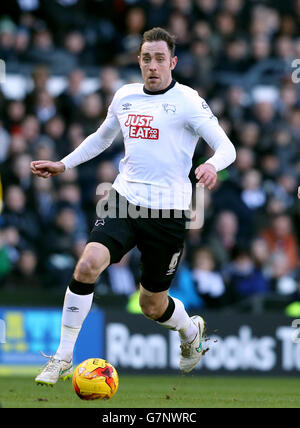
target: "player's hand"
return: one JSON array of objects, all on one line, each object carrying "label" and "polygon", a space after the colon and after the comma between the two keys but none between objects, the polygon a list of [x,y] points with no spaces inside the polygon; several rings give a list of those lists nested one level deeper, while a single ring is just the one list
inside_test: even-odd
[{"label": "player's hand", "polygon": [[300,185],[298,188],[298,194],[297,195],[299,200],[300,198]]},{"label": "player's hand", "polygon": [[41,161],[35,161],[31,162],[31,170],[34,175],[44,178],[48,178],[52,176],[55,176],[64,172],[65,170],[65,165],[61,162],[55,162],[43,160],[39,160]]},{"label": "player's hand", "polygon": [[195,175],[198,181],[197,185],[202,184],[207,187],[208,187],[209,190],[213,189],[216,184],[217,180],[217,172],[215,168],[212,164],[206,163],[198,166],[195,170]]}]

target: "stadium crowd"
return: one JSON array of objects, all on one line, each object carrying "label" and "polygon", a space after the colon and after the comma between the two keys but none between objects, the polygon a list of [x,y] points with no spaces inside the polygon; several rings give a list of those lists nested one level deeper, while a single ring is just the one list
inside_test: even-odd
[{"label": "stadium crowd", "polygon": [[[30,161],[40,159],[59,160],[80,144],[85,137],[96,130],[103,120],[114,92],[124,83],[140,80],[136,57],[142,32],[154,26],[163,26],[176,36],[179,61],[174,73],[175,80],[195,88],[208,103],[237,149],[237,159],[233,165],[220,173],[217,188],[205,194],[205,222],[201,230],[192,229],[187,233],[186,250],[170,293],[181,297],[187,308],[204,307],[225,307],[256,295],[288,296],[289,301],[300,300],[299,250],[300,222],[300,206],[296,197],[300,174],[300,97],[298,77],[293,61],[300,57],[300,1],[192,0],[33,0],[29,1],[15,0],[1,5],[0,34],[0,58],[5,61],[8,76],[17,74],[27,78],[25,95],[12,97],[7,95],[4,86],[14,82],[8,79],[0,86],[0,169],[3,200],[0,218],[0,287],[17,289],[21,287],[35,288],[65,287],[71,276],[76,262],[83,249],[96,215],[97,185],[103,182],[113,182],[118,172],[118,164],[123,155],[123,141],[119,136],[111,147],[95,159],[61,175],[47,180],[33,176],[30,171]],[[100,277],[96,292],[132,295],[139,281],[139,253],[134,250],[118,264],[110,266]],[[191,180],[195,184],[193,169],[209,156],[209,147],[200,140],[195,151]],[[56,93],[50,84],[53,77],[65,77],[66,85]],[[90,77],[97,81],[97,86],[85,85]]]}]

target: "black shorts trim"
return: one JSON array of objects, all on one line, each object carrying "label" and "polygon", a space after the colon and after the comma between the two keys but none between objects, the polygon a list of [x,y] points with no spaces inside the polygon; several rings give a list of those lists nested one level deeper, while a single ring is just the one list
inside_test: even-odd
[{"label": "black shorts trim", "polygon": [[156,283],[149,278],[145,281],[146,280],[141,280],[141,282],[140,282],[144,289],[152,293],[156,293],[165,291],[169,290],[171,283],[173,278],[166,282],[160,282]]}]

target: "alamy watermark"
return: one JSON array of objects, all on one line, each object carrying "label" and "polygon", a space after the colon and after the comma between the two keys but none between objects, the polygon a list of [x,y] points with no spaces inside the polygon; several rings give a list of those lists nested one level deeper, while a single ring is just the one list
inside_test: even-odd
[{"label": "alamy watermark", "polygon": [[291,336],[293,343],[300,343],[300,319],[294,319],[292,323],[292,327],[296,329],[292,334]]},{"label": "alamy watermark", "polygon": [[6,75],[6,65],[4,60],[0,59],[0,84],[3,83],[5,83]]},{"label": "alamy watermark", "polygon": [[[111,183],[102,183],[97,187],[96,194],[101,197],[96,206],[96,212],[99,219],[96,221],[96,225],[104,225],[106,218],[120,218],[124,219],[129,218],[135,219],[140,218],[174,218],[176,219],[185,218],[185,229],[199,229],[203,227],[204,221],[204,201],[205,193],[204,186],[198,186],[193,193],[192,204],[190,201],[192,192],[191,185],[181,185],[180,189],[158,188],[155,186],[139,183],[139,193],[141,201],[141,205],[131,203],[124,197],[118,197],[117,193],[113,190]],[[154,200],[159,208],[146,208],[146,206],[151,206]],[[172,207],[186,206],[190,204],[189,208],[184,210]]]},{"label": "alamy watermark", "polygon": [[6,324],[4,320],[2,319],[0,319],[0,344],[2,343],[6,343]]},{"label": "alamy watermark", "polygon": [[293,69],[295,69],[292,73],[291,78],[293,83],[298,84],[300,81],[300,59],[294,59],[291,65]]}]

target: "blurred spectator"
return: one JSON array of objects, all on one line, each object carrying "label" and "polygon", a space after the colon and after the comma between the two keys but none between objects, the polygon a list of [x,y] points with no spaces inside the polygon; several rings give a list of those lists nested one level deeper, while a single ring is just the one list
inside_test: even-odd
[{"label": "blurred spectator", "polygon": [[102,161],[98,166],[96,175],[97,179],[97,183],[113,183],[118,173],[117,169],[116,168],[112,162],[108,161]]},{"label": "blurred spectator", "polygon": [[25,153],[19,155],[14,158],[12,165],[12,171],[11,184],[16,184],[20,186],[25,192],[31,190],[32,180],[33,178],[30,169],[30,162],[32,161],[32,157],[29,154]]},{"label": "blurred spectator", "polygon": [[16,265],[17,261],[19,260],[20,252],[25,246],[24,240],[21,237],[19,231],[16,227],[12,226],[8,226],[1,229],[2,234],[3,238],[3,243],[11,265],[12,267]]},{"label": "blurred spectator", "polygon": [[36,214],[27,209],[26,204],[26,197],[24,191],[19,187],[15,185],[11,185],[6,188],[4,200],[4,208],[2,216],[2,224],[4,228],[11,227],[16,228],[24,242],[34,245],[37,245],[40,238],[40,226]]},{"label": "blurred spectator", "polygon": [[297,146],[292,139],[290,134],[287,129],[281,129],[276,132],[274,136],[274,141],[275,145],[274,150],[275,154],[279,161],[280,169],[282,171],[288,171],[290,165],[294,165],[293,164],[295,160],[298,156],[299,150]]},{"label": "blurred spectator", "polygon": [[280,21],[279,15],[277,11],[266,6],[258,3],[259,4],[254,5],[252,9],[250,27],[250,31],[252,36],[258,35],[259,36],[265,36],[269,37],[273,35],[278,30]]},{"label": "blurred spectator", "polygon": [[55,53],[55,49],[53,41],[52,33],[47,29],[43,26],[37,29],[37,30],[33,36],[33,44],[29,54],[30,60],[37,64],[46,64],[51,66],[51,58]]},{"label": "blurred spectator", "polygon": [[34,110],[34,106],[36,102],[38,94],[42,91],[48,91],[48,84],[50,75],[49,74],[49,70],[46,66],[38,65],[33,70],[31,75],[32,79],[33,87],[30,92],[26,96],[24,101],[26,107],[26,111],[29,112]]},{"label": "blurred spectator", "polygon": [[214,20],[214,15],[217,9],[218,4],[217,0],[195,0],[195,13],[196,19],[201,19],[205,20],[209,22],[213,22]]},{"label": "blurred spectator", "polygon": [[236,123],[236,126],[244,120],[245,111],[248,103],[246,94],[243,88],[238,86],[231,86],[228,90],[226,96],[226,106],[227,114],[230,119]]},{"label": "blurred spectator", "polygon": [[15,36],[16,26],[12,20],[8,17],[3,17],[0,22],[0,58],[6,62],[11,62],[16,60],[16,57],[14,48],[15,44]]},{"label": "blurred spectator", "polygon": [[230,39],[235,36],[237,28],[236,27],[236,21],[234,15],[224,10],[219,12],[218,12],[216,16],[216,20],[215,24],[217,32],[221,40],[225,41],[225,43]]},{"label": "blurred spectator", "polygon": [[47,91],[43,90],[41,91],[40,91],[36,98],[36,100],[33,106],[33,110],[30,113],[35,115],[38,119],[41,124],[43,124],[49,120],[56,115],[57,111],[57,110],[53,97]]},{"label": "blurred spectator", "polygon": [[242,146],[247,148],[255,152],[259,150],[259,146],[258,145],[260,138],[260,128],[256,123],[252,122],[242,122],[244,123],[238,125],[237,131],[239,135],[239,139]]},{"label": "blurred spectator", "polygon": [[69,1],[53,0],[43,0],[43,6],[41,16],[42,18],[47,20],[47,22],[53,33],[55,33],[58,41],[60,44],[62,41],[63,34],[67,31],[72,28],[83,28],[85,23],[85,0],[73,0]]},{"label": "blurred spectator", "polygon": [[149,0],[147,7],[147,28],[160,27],[166,27],[169,18],[170,12],[170,5],[168,1],[166,0]]},{"label": "blurred spectator", "polygon": [[232,260],[225,268],[223,272],[226,283],[228,286],[228,298],[232,303],[241,301],[249,297],[259,294],[267,294],[270,290],[270,284],[268,279],[263,272],[260,265],[256,264],[249,251],[244,249],[237,248],[233,255]]},{"label": "blurred spectator", "polygon": [[242,175],[251,169],[253,169],[255,164],[255,152],[249,148],[247,147],[242,147],[244,146],[237,148],[237,154],[235,163],[235,167],[233,173],[233,177],[237,183],[240,182]]},{"label": "blurred spectator", "polygon": [[254,36],[251,41],[250,49],[249,66],[253,66],[257,64],[261,64],[265,61],[271,57],[272,49],[271,43],[269,39],[265,36]]},{"label": "blurred spectator", "polygon": [[58,107],[61,114],[64,117],[68,125],[72,121],[76,114],[77,109],[79,108],[84,99],[83,84],[85,73],[80,69],[75,68],[68,76],[68,81],[67,88],[61,93],[57,99],[58,103]]},{"label": "blurred spectator", "polygon": [[81,64],[85,64],[85,66],[94,65],[95,60],[92,49],[86,44],[86,40],[84,36],[81,32],[77,30],[73,30],[67,34],[64,40],[64,47],[70,58],[70,62],[72,65],[70,69],[81,66]]},{"label": "blurred spectator", "polygon": [[60,211],[60,207],[65,205],[72,209],[76,217],[76,234],[82,237],[85,237],[87,232],[86,217],[82,210],[81,203],[82,200],[80,187],[75,183],[62,183],[59,188],[57,195],[57,201],[56,208]]},{"label": "blurred spectator", "polygon": [[294,203],[294,196],[297,186],[297,182],[295,177],[290,174],[286,173],[281,173],[283,174],[279,174],[277,179],[275,185],[273,193],[275,197],[283,202],[285,210],[286,210],[292,207]]},{"label": "blurred spectator", "polygon": [[38,214],[42,227],[49,225],[54,215],[55,195],[53,184],[53,179],[45,180],[39,177],[34,177],[33,182],[34,195],[33,202],[33,206],[36,213]]},{"label": "blurred spectator", "polygon": [[39,28],[35,32],[33,35],[33,41],[32,46],[28,53],[28,60],[35,64],[41,64],[45,65],[51,69],[58,73],[67,73],[71,70],[76,66],[76,62],[73,55],[69,52],[60,47],[61,48],[57,48],[54,43],[53,35],[48,28],[47,29],[42,23]]},{"label": "blurred spectator", "polygon": [[290,267],[289,257],[283,252],[278,252],[273,254],[271,258],[271,264],[270,268],[272,289],[279,295],[285,296],[289,295],[292,296],[297,290],[297,282],[294,277],[295,273]]},{"label": "blurred spectator", "polygon": [[68,142],[65,135],[66,128],[66,124],[63,118],[59,115],[55,115],[46,122],[44,128],[45,134],[53,141],[54,145],[54,149],[57,159],[61,159],[65,156],[71,151],[68,145]]},{"label": "blurred spectator", "polygon": [[137,57],[139,49],[143,31],[145,30],[146,22],[146,15],[144,9],[140,7],[131,7],[127,12],[125,18],[125,30],[124,34],[119,35],[116,42],[117,46],[117,53],[115,59],[115,64],[120,67],[128,67],[134,70],[138,70]]},{"label": "blurred spectator", "polygon": [[89,135],[95,132],[101,124],[104,118],[104,112],[105,114],[103,103],[101,98],[97,93],[93,93],[86,96],[81,103],[80,108],[75,114],[76,121],[81,123],[83,127],[85,135]]},{"label": "blurred spectator", "polygon": [[192,42],[191,46],[191,50],[193,62],[194,72],[193,74],[194,82],[197,85],[208,87],[212,86],[212,77],[211,73],[213,66],[213,59],[211,53],[211,48],[209,44],[206,40],[197,39]]},{"label": "blurred spectator", "polygon": [[287,118],[292,109],[297,107],[299,100],[299,93],[296,85],[290,82],[285,82],[281,85],[280,90],[280,96],[279,101],[278,99],[280,113],[286,118]]},{"label": "blurred spectator", "polygon": [[0,229],[0,287],[3,283],[5,278],[11,271],[12,267],[6,247],[4,232]]},{"label": "blurred spectator", "polygon": [[5,283],[6,287],[10,288],[25,287],[26,289],[33,288],[41,287],[41,275],[37,272],[37,268],[38,262],[37,255],[34,250],[28,249],[24,249],[21,253],[18,261],[15,267],[13,272],[7,277]]},{"label": "blurred spectator", "polygon": [[76,147],[84,140],[85,136],[83,127],[81,123],[77,122],[73,122],[68,128],[67,140],[69,144],[70,150],[71,151],[75,150]]},{"label": "blurred spectator", "polygon": [[0,151],[0,164],[7,159],[9,150],[10,140],[10,136],[8,132],[2,127],[2,123],[0,121],[0,138],[1,142]]},{"label": "blurred spectator", "polygon": [[178,10],[174,10],[170,16],[168,25],[170,33],[175,35],[176,39],[176,54],[181,57],[181,53],[185,54],[185,52],[188,48],[191,41],[191,36],[189,32],[189,22],[186,16]]},{"label": "blurred spectator", "polygon": [[44,249],[45,270],[46,270],[47,285],[60,287],[61,286],[65,286],[66,280],[67,282],[72,275],[76,261],[72,251],[78,239],[83,237],[77,229],[78,224],[75,210],[66,204],[62,204],[56,214],[53,226],[47,230],[45,238],[47,245]]},{"label": "blurred spectator", "polygon": [[268,150],[264,151],[260,157],[259,162],[259,167],[264,179],[265,183],[268,183],[273,187],[271,183],[273,184],[280,172],[280,161],[278,157],[276,155],[273,150]]},{"label": "blurred spectator", "polygon": [[273,103],[268,101],[258,101],[254,103],[253,108],[253,117],[256,122],[260,127],[263,134],[267,135],[271,133],[276,125],[275,120],[276,122],[276,113],[275,108]]},{"label": "blurred spectator", "polygon": [[239,228],[237,216],[233,212],[227,211],[223,211],[219,213],[216,219],[215,227],[213,229],[208,241],[210,247],[214,255],[216,261],[219,266],[221,266],[228,262],[230,259],[231,254],[237,244],[238,234],[238,228]]},{"label": "blurred spectator", "polygon": [[254,169],[246,171],[242,180],[242,187],[241,198],[246,205],[249,209],[254,211],[260,208],[265,205],[266,199],[266,195],[262,187],[261,176],[260,172]]},{"label": "blurred spectator", "polygon": [[244,0],[224,0],[221,5],[222,9],[234,16],[239,16],[240,18],[242,14],[244,9],[246,9],[246,1]]},{"label": "blurred spectator", "polygon": [[7,116],[5,120],[6,127],[9,131],[11,134],[20,132],[21,124],[25,116],[26,110],[25,105],[22,101],[18,100],[11,100],[8,105],[7,108]]},{"label": "blurred spectator", "polygon": [[24,63],[28,61],[28,54],[30,47],[30,34],[27,28],[23,27],[19,27],[16,32],[15,39],[15,52],[17,60],[20,63]]},{"label": "blurred spectator", "polygon": [[268,246],[265,240],[259,237],[255,237],[251,243],[250,252],[255,265],[264,272],[267,277],[267,272],[269,265],[270,260],[270,256]]},{"label": "blurred spectator", "polygon": [[119,89],[120,83],[120,77],[117,68],[109,66],[107,66],[100,70],[99,77],[100,89],[95,92],[101,96],[105,109],[107,110],[117,89]]},{"label": "blurred spectator", "polygon": [[222,305],[225,292],[225,286],[221,274],[215,270],[215,263],[214,258],[212,252],[208,249],[204,248],[200,248],[194,252],[192,267],[192,275],[195,283],[195,287],[197,292],[203,300],[205,302],[205,306],[210,308],[215,307]]},{"label": "blurred spectator", "polygon": [[36,143],[40,135],[41,125],[39,121],[36,116],[31,115],[27,115],[24,119],[21,126],[21,133],[25,139],[25,140],[27,144],[27,149],[30,150],[32,146]]},{"label": "blurred spectator", "polygon": [[270,226],[266,228],[262,231],[262,237],[266,242],[269,249],[270,255],[280,254],[284,255],[287,259],[287,269],[291,270],[297,268],[299,264],[298,247],[298,243],[293,231],[291,220],[289,216],[285,214],[281,214],[272,219]]},{"label": "blurred spectator", "polygon": [[186,16],[179,11],[175,10],[170,16],[168,26],[170,32],[175,35],[176,39],[176,54],[180,59],[177,64],[176,68],[174,69],[173,74],[174,78],[180,81],[184,84],[192,84],[194,76],[194,67],[193,69],[194,62],[193,57],[189,49],[190,44],[192,40],[189,30],[189,22]]},{"label": "blurred spectator", "polygon": [[275,55],[280,59],[288,66],[289,68],[291,63],[295,57],[294,45],[292,40],[289,36],[281,35],[276,39],[275,44]]},{"label": "blurred spectator", "polygon": [[[253,212],[249,208],[244,202],[241,197],[241,189],[239,181],[235,182],[229,180],[225,180],[220,187],[215,190],[212,201],[216,214],[221,215],[225,211],[231,212],[233,216],[235,216],[237,220],[238,226],[238,233],[237,238],[240,243],[244,242],[244,245],[253,238],[254,231],[253,216]],[[215,214],[215,218],[217,217]]]},{"label": "blurred spectator", "polygon": [[296,107],[292,109],[288,117],[288,128],[292,138],[296,140],[298,140],[300,136],[300,108],[298,107]]},{"label": "blurred spectator", "polygon": [[172,0],[172,8],[177,11],[179,11],[183,15],[188,18],[189,22],[192,18],[193,8],[193,4],[192,0]]}]

